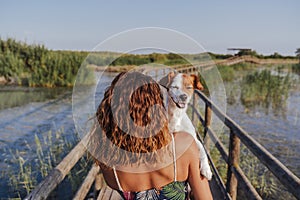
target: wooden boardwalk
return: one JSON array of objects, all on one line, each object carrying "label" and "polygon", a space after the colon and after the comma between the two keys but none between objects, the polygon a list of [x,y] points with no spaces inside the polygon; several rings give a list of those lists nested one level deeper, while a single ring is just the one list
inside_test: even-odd
[{"label": "wooden boardwalk", "polygon": [[[262,198],[248,179],[240,167],[239,163],[240,147],[241,143],[266,167],[295,198],[300,199],[300,179],[295,175],[283,164],[278,160],[260,144],[254,139],[234,121],[220,110],[217,106],[200,91],[195,90],[195,94],[205,105],[205,112],[203,116],[198,109],[199,105],[194,99],[191,104],[193,122],[195,119],[203,125],[205,137],[213,141],[222,158],[227,164],[227,173],[226,182],[224,183],[219,174],[219,173],[208,152],[208,156],[213,173],[213,178],[210,182],[210,185],[214,199],[231,199],[235,200],[237,197],[237,186],[241,187],[248,199],[262,199]],[[84,144],[90,139],[90,134],[87,134],[54,169],[25,199],[32,200],[46,199],[55,188],[63,181],[65,177],[78,161],[81,157],[85,155],[86,151]],[[101,173],[98,166],[93,165],[81,186],[74,195],[74,199],[86,199],[89,191],[94,187],[94,195],[93,199],[120,199],[119,194],[108,187],[101,180]],[[213,114],[223,121],[225,126],[229,128],[230,132],[229,143],[229,148],[226,148],[211,128],[211,120]],[[192,68],[184,68],[179,71],[191,72],[191,69],[197,69],[194,67]]]}]

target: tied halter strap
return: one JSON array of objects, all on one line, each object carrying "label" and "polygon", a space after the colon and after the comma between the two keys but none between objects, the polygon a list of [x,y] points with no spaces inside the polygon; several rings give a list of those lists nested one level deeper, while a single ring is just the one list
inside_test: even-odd
[{"label": "tied halter strap", "polygon": [[[178,181],[177,180],[177,173],[176,158],[175,146],[175,142],[173,134],[171,134],[172,138],[172,146],[173,158],[174,174],[174,182]],[[118,177],[117,174],[115,166],[113,166],[113,171],[115,178],[116,181],[119,189],[120,191],[124,192],[122,188]]]}]

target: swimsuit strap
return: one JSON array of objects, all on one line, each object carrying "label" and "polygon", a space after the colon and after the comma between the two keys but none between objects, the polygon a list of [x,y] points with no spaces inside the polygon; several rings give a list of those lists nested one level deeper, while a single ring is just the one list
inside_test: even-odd
[{"label": "swimsuit strap", "polygon": [[174,170],[174,180],[176,183],[177,179],[177,172],[176,157],[175,142],[173,134],[171,134],[172,138],[172,142],[173,152],[173,156]]},{"label": "swimsuit strap", "polygon": [[118,186],[119,190],[123,192],[123,190],[120,184],[116,171],[115,166],[113,166],[113,170],[116,181]]},{"label": "swimsuit strap", "polygon": [[[173,134],[171,134],[172,140],[172,146],[173,156],[174,172],[174,182],[178,181],[177,180],[177,173],[176,158],[175,144],[175,140]],[[119,181],[116,170],[115,166],[113,166],[113,171],[118,187],[121,192],[123,192],[123,190]]]}]

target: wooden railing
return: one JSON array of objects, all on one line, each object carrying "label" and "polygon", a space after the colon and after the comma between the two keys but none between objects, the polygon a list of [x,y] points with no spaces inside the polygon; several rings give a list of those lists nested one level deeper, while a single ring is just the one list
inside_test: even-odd
[{"label": "wooden railing", "polygon": [[[232,199],[236,199],[238,183],[245,188],[244,192],[246,192],[249,199],[262,199],[250,182],[239,166],[240,146],[241,141],[261,162],[261,163],[267,167],[278,179],[285,188],[298,199],[300,199],[300,179],[296,176],[285,166],[244,130],[235,122],[225,114],[209,99],[200,91],[196,90],[194,95],[197,95],[201,100],[205,102],[205,116],[201,116],[199,112],[195,107],[195,101],[193,101],[192,110],[193,115],[196,115],[204,127],[204,131],[205,137],[209,136],[214,142],[222,157],[226,162],[228,166],[226,188],[226,190],[230,195]],[[211,128],[210,123],[212,112],[230,129],[229,152],[226,149],[215,133]],[[195,119],[195,116],[191,117]]]}]

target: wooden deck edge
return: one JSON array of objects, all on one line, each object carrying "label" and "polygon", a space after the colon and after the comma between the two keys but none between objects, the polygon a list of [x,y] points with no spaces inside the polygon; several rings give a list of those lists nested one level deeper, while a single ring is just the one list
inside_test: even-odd
[{"label": "wooden deck edge", "polygon": [[100,167],[99,166],[94,164],[90,170],[87,176],[84,180],[79,189],[76,193],[73,199],[76,200],[81,200],[85,199],[85,198],[87,194],[90,190],[93,183],[95,179],[97,174],[99,173],[100,169]]},{"label": "wooden deck edge", "polygon": [[122,198],[119,193],[115,190],[112,189],[108,186],[104,186],[103,189],[102,187],[98,196],[97,200],[108,200],[106,199],[115,200],[121,200]]}]

